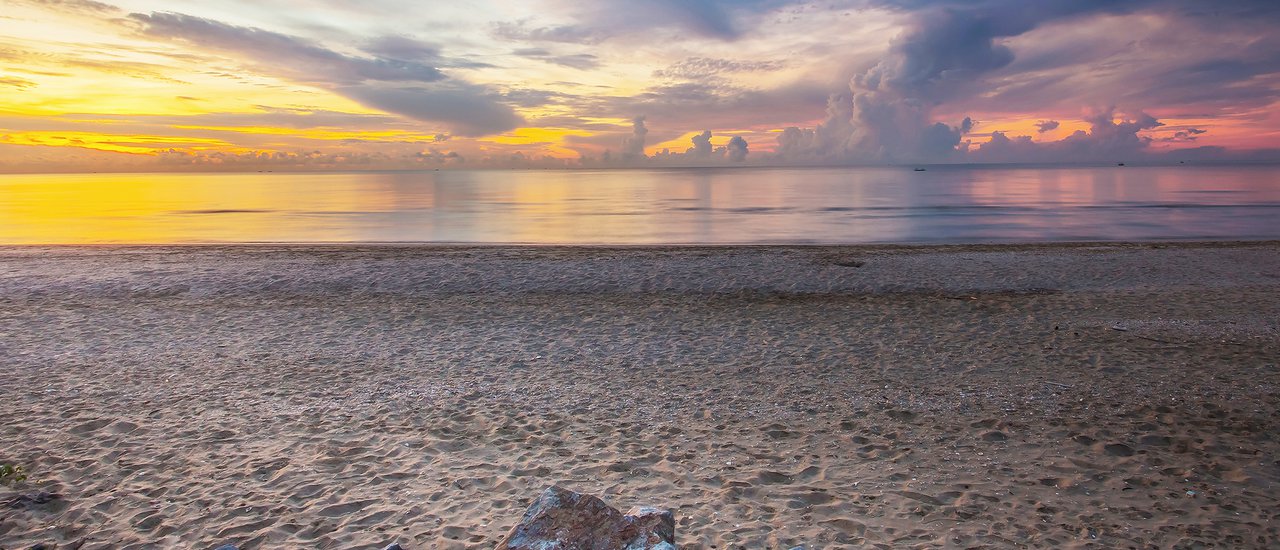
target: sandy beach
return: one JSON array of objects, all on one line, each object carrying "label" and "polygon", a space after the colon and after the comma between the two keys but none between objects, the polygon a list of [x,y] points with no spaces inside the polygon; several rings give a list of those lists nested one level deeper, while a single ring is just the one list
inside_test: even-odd
[{"label": "sandy beach", "polygon": [[[543,488],[552,484],[599,496],[620,509],[646,504],[674,509],[681,548],[1268,548],[1280,540],[1280,242],[906,247],[729,247],[205,246],[0,248],[0,460],[25,466],[27,483],[0,491],[0,549],[214,548],[380,548],[397,541],[409,550],[491,548]],[[17,497],[39,491],[60,495],[41,504]]]}]

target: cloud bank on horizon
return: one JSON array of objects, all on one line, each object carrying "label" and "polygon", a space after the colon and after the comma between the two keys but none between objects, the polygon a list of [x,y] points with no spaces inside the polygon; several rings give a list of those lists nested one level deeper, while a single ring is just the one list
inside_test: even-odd
[{"label": "cloud bank on horizon", "polygon": [[376,0],[358,5],[326,0],[303,12],[284,0],[173,3],[150,0],[12,0],[0,28],[0,171],[151,169],[197,170],[264,169],[908,164],[981,162],[1280,161],[1280,36],[1280,3],[1252,0],[1039,0],[830,0],[822,2],[775,0],[535,1],[516,5],[486,0],[422,11],[406,0]]}]

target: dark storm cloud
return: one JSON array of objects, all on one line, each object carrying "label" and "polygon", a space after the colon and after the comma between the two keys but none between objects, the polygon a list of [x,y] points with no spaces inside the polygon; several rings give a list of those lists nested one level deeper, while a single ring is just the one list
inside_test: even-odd
[{"label": "dark storm cloud", "polygon": [[188,42],[202,48],[229,54],[249,61],[257,71],[299,82],[324,87],[369,107],[419,120],[447,124],[456,135],[474,136],[498,133],[514,128],[523,122],[498,94],[485,87],[449,77],[430,62],[439,60],[438,50],[427,44],[400,38],[385,38],[370,45],[371,57],[350,56],[320,46],[300,38],[255,28],[241,27],[207,19],[175,13],[130,14],[131,19],[141,25],[141,31],[150,37]]}]

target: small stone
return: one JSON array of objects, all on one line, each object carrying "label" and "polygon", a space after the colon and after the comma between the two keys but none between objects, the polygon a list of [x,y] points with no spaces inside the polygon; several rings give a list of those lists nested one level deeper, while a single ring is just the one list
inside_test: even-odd
[{"label": "small stone", "polygon": [[223,545],[218,547],[214,550],[239,550],[235,545],[229,544],[225,544]]},{"label": "small stone", "polygon": [[597,497],[576,493],[553,485],[545,490],[526,512],[520,523],[513,527],[496,548],[500,550],[538,550],[552,548],[599,548],[637,550],[675,550],[675,520],[671,511],[657,508],[643,507],[632,508],[626,516]]},{"label": "small stone", "polygon": [[384,550],[403,550],[403,548],[397,543],[393,543],[384,548]]}]

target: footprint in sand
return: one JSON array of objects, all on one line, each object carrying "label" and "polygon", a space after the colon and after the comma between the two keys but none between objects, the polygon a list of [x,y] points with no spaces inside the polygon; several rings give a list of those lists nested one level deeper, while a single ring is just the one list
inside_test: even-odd
[{"label": "footprint in sand", "polygon": [[1133,449],[1127,445],[1115,443],[1105,445],[1104,451],[1108,456],[1125,457],[1132,456],[1134,453]]}]

